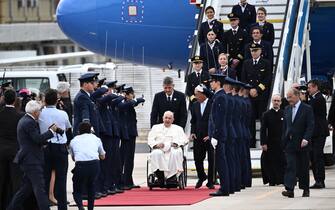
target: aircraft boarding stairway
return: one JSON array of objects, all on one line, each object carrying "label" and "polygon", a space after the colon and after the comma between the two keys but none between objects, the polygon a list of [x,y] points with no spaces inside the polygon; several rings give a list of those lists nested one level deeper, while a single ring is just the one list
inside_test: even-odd
[{"label": "aircraft boarding stairway", "polygon": [[[307,26],[309,9],[309,0],[271,0],[265,1],[249,0],[248,3],[255,5],[256,9],[260,7],[265,7],[267,11],[267,21],[273,23],[275,31],[275,41],[273,46],[275,66],[274,66],[271,96],[274,94],[283,94],[284,86],[288,87],[294,82],[298,81],[300,77],[305,45],[307,39],[308,40]],[[231,11],[232,7],[240,1],[235,0],[205,0],[199,5],[201,9],[199,14],[196,18],[198,23],[196,28],[199,29],[200,23],[206,21],[206,17],[204,11],[207,6],[213,6],[216,12],[215,17],[223,23],[225,31],[230,29],[229,19],[226,17]],[[259,145],[260,131],[259,133],[260,124],[259,121],[256,125],[257,133],[256,132],[257,145],[257,149],[251,149],[252,168],[255,170],[260,170],[260,162],[261,150]],[[197,30],[195,30],[193,43],[189,46],[190,50],[190,58],[200,54],[200,48],[197,39]],[[192,73],[192,65],[189,59],[189,66],[185,75]],[[193,162],[193,154],[189,151],[188,156],[190,164]],[[307,66],[311,66],[308,64],[309,59],[307,57]],[[309,47],[306,52],[309,56]],[[195,168],[192,164],[190,168]]]}]

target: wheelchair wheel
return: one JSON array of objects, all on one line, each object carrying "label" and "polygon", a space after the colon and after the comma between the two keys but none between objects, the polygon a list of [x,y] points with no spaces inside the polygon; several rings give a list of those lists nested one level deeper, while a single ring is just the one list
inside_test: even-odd
[{"label": "wheelchair wheel", "polygon": [[185,187],[184,182],[185,184],[184,177],[184,173],[183,173],[181,174],[180,174],[178,178],[178,182],[179,186],[178,186],[180,190],[185,189]]},{"label": "wheelchair wheel", "polygon": [[183,175],[184,187],[188,186],[187,185],[187,160],[185,156],[184,155],[183,169],[184,171],[182,175]]}]

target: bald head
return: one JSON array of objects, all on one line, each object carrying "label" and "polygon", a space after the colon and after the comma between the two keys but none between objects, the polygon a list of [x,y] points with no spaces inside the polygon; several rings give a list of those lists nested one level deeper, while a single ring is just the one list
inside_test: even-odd
[{"label": "bald head", "polygon": [[174,116],[173,112],[169,111],[166,111],[163,116],[163,122],[165,126],[166,127],[170,127],[174,120]]}]

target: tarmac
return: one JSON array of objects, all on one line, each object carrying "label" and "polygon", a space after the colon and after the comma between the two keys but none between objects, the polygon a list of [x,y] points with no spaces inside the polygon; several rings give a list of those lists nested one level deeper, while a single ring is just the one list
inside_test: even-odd
[{"label": "tarmac", "polygon": [[[301,197],[302,191],[296,188],[295,193],[295,198],[287,198],[282,196],[281,193],[283,189],[283,186],[277,186],[271,187],[267,185],[263,185],[261,178],[253,178],[253,186],[250,188],[226,197],[213,197],[193,205],[181,206],[148,206],[118,207],[95,207],[95,209],[105,210],[109,209],[122,210],[184,210],[254,210],[335,210],[335,166],[331,166],[326,169],[326,189],[310,189],[310,198],[305,198]],[[146,186],[146,162],[148,153],[135,153],[135,166],[133,176],[135,184],[138,184],[144,187]],[[69,158],[69,167],[67,187],[68,185],[68,200],[74,205],[72,194],[72,173],[70,172],[74,166],[74,162]],[[194,186],[197,180],[194,172],[192,170],[188,179],[188,186]],[[312,172],[310,170],[311,180],[312,185],[314,182]],[[76,210],[79,208],[73,207],[69,207],[68,210]],[[51,210],[56,210],[58,207],[52,207]]]}]

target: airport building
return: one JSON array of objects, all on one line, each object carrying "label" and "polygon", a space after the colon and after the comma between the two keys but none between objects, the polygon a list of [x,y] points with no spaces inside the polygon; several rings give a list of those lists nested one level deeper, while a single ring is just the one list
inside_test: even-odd
[{"label": "airport building", "polygon": [[[0,58],[11,58],[64,53],[82,51],[85,50],[81,48],[66,37],[59,28],[56,21],[56,10],[59,0],[2,0],[0,3]],[[106,60],[100,56],[94,56],[89,58],[81,58],[69,59],[40,63],[42,65],[62,65],[104,61]]]}]

